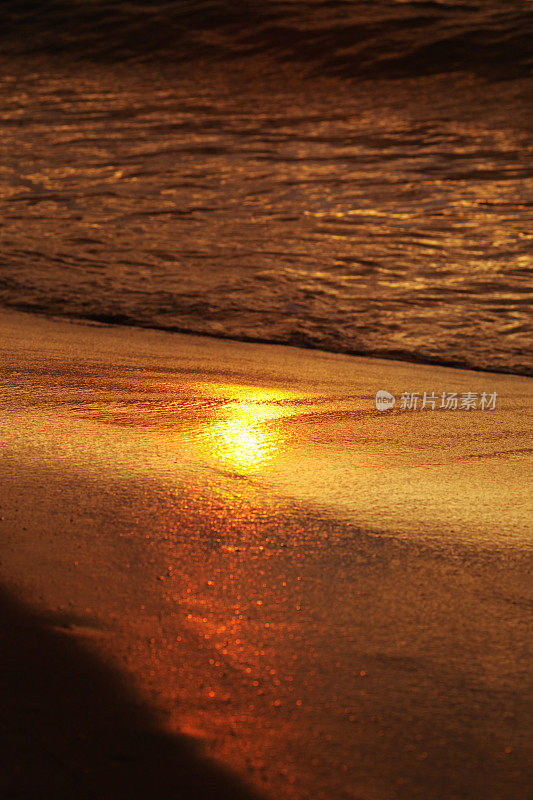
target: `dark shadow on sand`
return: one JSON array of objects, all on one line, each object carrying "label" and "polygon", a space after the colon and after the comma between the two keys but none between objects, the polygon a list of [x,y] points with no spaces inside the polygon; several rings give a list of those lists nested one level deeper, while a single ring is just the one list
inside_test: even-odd
[{"label": "dark shadow on sand", "polygon": [[128,692],[124,679],[86,652],[75,637],[56,631],[45,619],[26,609],[4,591],[0,589],[0,797],[30,800],[124,800],[156,798],[252,800],[258,796],[243,786],[235,776],[205,759],[189,739],[158,731],[155,720]]}]

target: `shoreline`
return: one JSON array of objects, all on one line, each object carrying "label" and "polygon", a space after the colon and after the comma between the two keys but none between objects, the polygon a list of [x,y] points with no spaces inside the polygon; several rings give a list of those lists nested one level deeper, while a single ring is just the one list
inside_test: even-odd
[{"label": "shoreline", "polygon": [[22,314],[53,321],[112,328],[128,328],[189,336],[248,344],[258,344],[287,347],[314,352],[320,352],[373,360],[439,367],[479,373],[506,375],[529,378],[533,378],[533,369],[525,367],[522,371],[514,371],[510,369],[477,366],[464,362],[420,356],[416,358],[410,354],[395,353],[380,355],[371,352],[352,350],[329,350],[317,345],[301,342],[274,341],[266,338],[238,337],[220,332],[215,333],[198,331],[174,326],[159,326],[130,321],[126,316],[123,321],[114,322],[112,318],[100,318],[96,315],[92,316],[75,316],[55,314],[48,314],[42,311],[28,310],[14,306],[0,306],[0,312]]},{"label": "shoreline", "polygon": [[[13,689],[18,651],[24,663],[30,630],[67,670],[71,660],[84,665],[84,681],[70,683],[63,719],[97,732],[109,723],[101,706],[116,704],[126,722],[116,735],[123,761],[109,758],[93,737],[87,756],[74,758],[62,738],[53,741],[55,777],[70,780],[65,764],[71,763],[75,780],[97,762],[101,796],[122,797],[109,789],[126,764],[137,776],[153,774],[161,750],[161,782],[176,780],[176,763],[193,780],[207,770],[202,797],[246,794],[242,782],[268,798],[335,800],[349,796],[375,800],[526,799],[528,784],[528,625],[530,621],[530,504],[526,492],[530,381],[524,377],[461,370],[130,328],[79,325],[13,312],[0,312],[1,419],[0,580],[11,596],[0,604],[12,622],[10,667],[1,686],[6,700],[15,691],[16,726],[29,734],[26,798],[45,795],[30,758],[48,732],[60,694],[44,687],[45,700],[33,701],[31,663]],[[492,412],[377,412],[373,406],[375,391],[440,389],[451,384],[459,391],[497,391],[502,403]],[[166,744],[149,746],[145,762],[131,742],[148,719]],[[16,784],[17,753],[4,748],[4,773]],[[134,697],[146,720],[136,723],[123,696]],[[78,692],[94,692],[93,703],[80,714]],[[130,775],[124,789],[128,797],[144,796]],[[100,669],[113,679],[92,680]]]}]

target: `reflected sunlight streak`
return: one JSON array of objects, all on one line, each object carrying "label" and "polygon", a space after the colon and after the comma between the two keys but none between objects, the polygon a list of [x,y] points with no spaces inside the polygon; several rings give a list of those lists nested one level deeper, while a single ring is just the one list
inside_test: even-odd
[{"label": "reflected sunlight streak", "polygon": [[265,399],[256,389],[251,400],[232,400],[225,408],[224,418],[208,426],[203,443],[210,457],[226,467],[246,472],[253,472],[258,470],[278,455],[287,438],[275,421],[290,413],[286,406],[279,403],[279,398],[273,398],[270,393]]}]

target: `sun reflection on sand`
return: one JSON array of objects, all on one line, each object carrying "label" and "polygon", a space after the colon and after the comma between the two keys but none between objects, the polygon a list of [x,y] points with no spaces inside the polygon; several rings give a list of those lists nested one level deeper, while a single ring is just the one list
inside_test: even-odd
[{"label": "sun reflection on sand", "polygon": [[227,468],[244,472],[256,472],[280,454],[288,438],[287,433],[283,431],[278,421],[294,412],[290,401],[297,399],[292,393],[260,389],[252,387],[226,386],[220,385],[213,388],[215,394],[225,396],[226,402],[201,430],[197,442],[206,457]]},{"label": "sun reflection on sand", "polygon": [[213,454],[221,461],[236,468],[245,469],[251,469],[258,468],[264,461],[273,457],[278,448],[278,444],[273,437],[259,427],[255,420],[251,421],[246,413],[238,411],[236,418],[212,429],[210,435],[213,445]]}]

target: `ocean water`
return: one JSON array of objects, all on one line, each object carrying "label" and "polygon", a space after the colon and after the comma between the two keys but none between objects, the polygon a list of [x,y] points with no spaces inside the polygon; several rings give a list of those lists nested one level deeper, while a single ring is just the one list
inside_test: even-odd
[{"label": "ocean water", "polygon": [[157,2],[50,2],[43,6],[24,0],[3,2],[0,38],[0,305],[48,314],[165,329],[503,371],[531,373],[531,171],[533,148],[530,112],[533,16],[531,2],[495,0],[328,0]]}]

